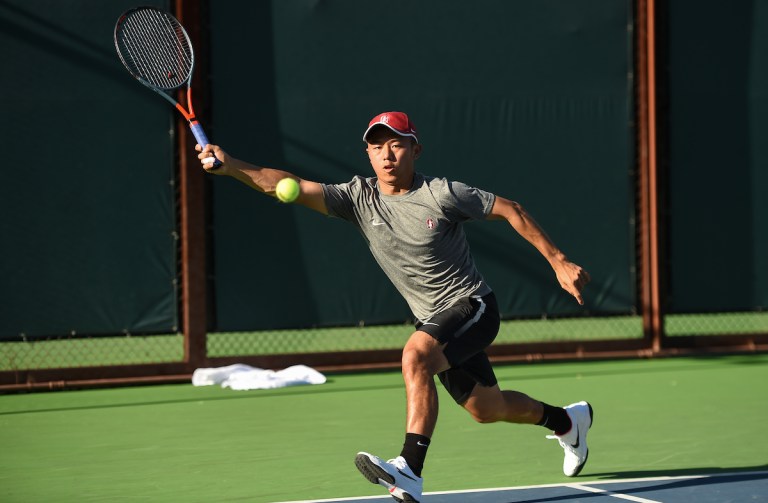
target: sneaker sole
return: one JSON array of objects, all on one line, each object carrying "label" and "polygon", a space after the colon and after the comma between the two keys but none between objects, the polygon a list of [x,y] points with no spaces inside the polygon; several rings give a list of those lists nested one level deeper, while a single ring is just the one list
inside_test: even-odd
[{"label": "sneaker sole", "polygon": [[583,468],[586,464],[589,456],[589,452],[587,449],[587,453],[584,460],[581,465],[579,465],[575,471],[571,475],[567,475],[567,476],[572,477],[579,475]]},{"label": "sneaker sole", "polygon": [[[381,485],[380,480],[390,485],[393,485],[395,481],[394,477],[373,462],[366,456],[362,454],[358,454],[355,459],[355,465],[362,475],[371,483]],[[403,499],[393,496],[391,497],[400,503],[421,503],[417,500],[412,498],[410,494],[404,492]]]},{"label": "sneaker sole", "polygon": [[[578,475],[586,464],[589,456],[589,450],[588,448],[586,453],[584,461],[579,465],[572,475],[569,475],[570,477],[574,477]],[[587,430],[591,429],[594,422],[594,416],[592,406],[587,402],[589,410],[590,420],[590,424]]]}]

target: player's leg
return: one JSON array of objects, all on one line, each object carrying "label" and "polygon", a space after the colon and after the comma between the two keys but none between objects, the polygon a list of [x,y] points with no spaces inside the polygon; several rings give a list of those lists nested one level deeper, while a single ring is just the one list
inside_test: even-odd
[{"label": "player's leg", "polygon": [[405,384],[407,409],[406,416],[406,436],[400,456],[387,461],[365,452],[358,453],[355,463],[360,472],[370,481],[385,486],[395,499],[407,502],[419,502],[421,497],[423,484],[421,473],[429,444],[438,417],[438,398],[433,375],[448,368],[449,364],[443,353],[443,345],[427,333],[417,330],[412,335],[404,348],[402,356],[402,371]]},{"label": "player's leg", "polygon": [[438,413],[438,397],[433,375],[448,369],[450,365],[443,352],[444,345],[423,331],[416,331],[411,336],[405,346],[402,355],[402,371],[406,393],[406,432],[431,438],[436,424]]},{"label": "player's leg", "polygon": [[[488,386],[477,384],[464,402],[459,402],[475,420],[481,423],[489,423],[501,421],[523,424],[536,424],[551,430],[555,433],[546,437],[558,440],[565,453],[563,468],[564,473],[569,476],[575,476],[581,471],[587,460],[589,452],[586,440],[587,434],[592,424],[593,412],[591,405],[586,402],[578,402],[563,408],[552,406],[534,399],[520,392],[500,389],[498,385]],[[487,373],[490,366],[484,354],[468,362],[470,373]],[[454,381],[460,381],[460,376],[453,376]],[[456,374],[460,371],[453,368],[450,372]]]},{"label": "player's leg", "polygon": [[[402,370],[406,389],[407,405],[406,437],[401,454],[417,475],[421,475],[426,452],[438,417],[438,396],[433,375],[442,375],[482,350],[492,342],[498,332],[499,318],[494,295],[490,294],[484,297],[468,297],[457,302],[449,308],[435,316],[426,323],[417,325],[418,330],[410,337],[403,351]],[[457,385],[454,391],[468,395],[474,386],[474,380]],[[490,378],[495,379],[491,369]]]},{"label": "player's leg", "polygon": [[[462,405],[470,414],[475,421],[482,423],[491,423],[500,421],[523,424],[536,424],[541,420],[544,413],[544,404],[520,392],[508,390],[502,391],[497,384],[489,387],[480,385],[476,385],[467,400]],[[563,414],[567,419],[567,415]]]},{"label": "player's leg", "polygon": [[[423,483],[421,471],[437,418],[438,409],[437,392],[434,382],[434,374],[444,374],[451,366],[460,364],[465,359],[487,347],[495,338],[499,324],[498,311],[493,293],[482,298],[476,297],[462,299],[424,324],[419,323],[403,350],[402,365],[407,397],[407,419],[405,440],[400,456],[385,462],[380,458],[364,452],[358,454],[355,465],[369,481],[385,486],[395,498],[405,501],[419,501]],[[471,385],[466,384],[463,390],[468,396],[474,385],[473,380]],[[456,346],[453,350],[447,351],[450,346]]]}]

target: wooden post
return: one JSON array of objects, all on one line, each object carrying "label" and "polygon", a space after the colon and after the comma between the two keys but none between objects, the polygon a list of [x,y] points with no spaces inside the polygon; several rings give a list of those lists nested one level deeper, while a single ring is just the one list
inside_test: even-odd
[{"label": "wooden post", "polygon": [[[190,370],[203,365],[206,361],[207,295],[206,251],[207,247],[206,224],[207,220],[206,193],[206,176],[199,163],[194,150],[195,140],[186,121],[181,117],[177,124],[178,142],[180,226],[181,268],[181,317],[184,336],[184,360]],[[175,15],[188,32],[195,52],[195,66],[192,85],[196,117],[205,125],[211,123],[207,119],[208,88],[207,40],[204,36],[205,30],[201,29],[203,12],[208,2],[178,0],[175,7]],[[186,88],[180,91],[180,103],[186,103]]]},{"label": "wooden post", "polygon": [[659,254],[659,215],[656,95],[655,0],[637,0],[636,5],[636,79],[637,121],[639,216],[640,280],[640,289],[644,335],[652,352],[657,353],[661,350],[663,331],[663,319],[661,301]]}]

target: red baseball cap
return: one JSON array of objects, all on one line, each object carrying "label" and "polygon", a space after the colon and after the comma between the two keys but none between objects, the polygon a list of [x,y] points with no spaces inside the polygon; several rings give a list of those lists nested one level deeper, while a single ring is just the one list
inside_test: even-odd
[{"label": "red baseball cap", "polygon": [[418,144],[417,132],[415,127],[406,114],[402,112],[393,111],[382,113],[373,118],[370,122],[363,136],[363,140],[366,141],[369,134],[374,127],[379,126],[384,126],[401,136],[405,136],[412,137]]}]

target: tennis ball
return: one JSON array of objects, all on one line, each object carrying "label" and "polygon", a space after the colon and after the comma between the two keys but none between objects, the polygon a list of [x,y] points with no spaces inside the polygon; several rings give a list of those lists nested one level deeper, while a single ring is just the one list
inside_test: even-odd
[{"label": "tennis ball", "polygon": [[283,178],[278,183],[275,190],[277,198],[281,201],[287,203],[293,202],[300,195],[300,187],[297,181],[292,178]]}]

